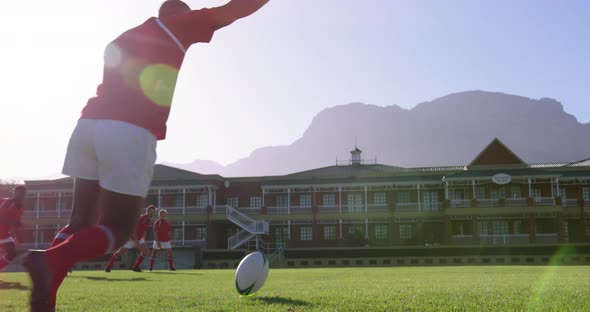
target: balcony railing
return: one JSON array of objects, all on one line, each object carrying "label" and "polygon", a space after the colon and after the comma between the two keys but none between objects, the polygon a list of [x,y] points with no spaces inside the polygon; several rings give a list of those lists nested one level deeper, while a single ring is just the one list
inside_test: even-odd
[{"label": "balcony railing", "polygon": [[481,234],[480,237],[480,244],[487,245],[498,245],[519,244],[529,244],[529,234]]},{"label": "balcony railing", "polygon": [[526,198],[506,198],[505,201],[505,205],[508,207],[523,207],[528,206],[528,199]]},{"label": "balcony railing", "polygon": [[267,207],[267,213],[276,215],[287,214],[289,213],[289,211],[288,207],[270,206],[272,207]]},{"label": "balcony railing", "polygon": [[451,208],[470,208],[471,206],[471,200],[469,199],[454,199],[450,201],[450,204]]},{"label": "balcony railing", "polygon": [[290,213],[293,214],[308,214],[312,213],[312,207],[310,206],[291,206],[290,209]]},{"label": "balcony railing", "polygon": [[540,244],[555,244],[559,242],[559,239],[558,234],[554,233],[536,233],[535,236],[535,243]]},{"label": "balcony railing", "polygon": [[399,211],[418,211],[418,204],[416,203],[397,203],[396,206],[396,210]]},{"label": "balcony railing", "polygon": [[452,243],[456,245],[468,245],[473,244],[473,236],[471,235],[452,235]]},{"label": "balcony railing", "polygon": [[321,212],[330,212],[334,213],[335,212],[339,212],[339,208],[340,209],[338,205],[318,205],[318,211]]},{"label": "balcony railing", "polygon": [[499,207],[500,202],[499,199],[496,199],[488,198],[486,199],[477,199],[477,206],[479,207],[488,208]]},{"label": "balcony railing", "polygon": [[386,204],[369,204],[368,207],[368,212],[384,212],[389,211],[389,206]]},{"label": "balcony railing", "polygon": [[551,197],[535,197],[533,200],[534,207],[535,206],[555,206],[555,198]]},{"label": "balcony railing", "polygon": [[562,206],[565,207],[579,207],[579,203],[578,199],[563,199],[562,202]]}]

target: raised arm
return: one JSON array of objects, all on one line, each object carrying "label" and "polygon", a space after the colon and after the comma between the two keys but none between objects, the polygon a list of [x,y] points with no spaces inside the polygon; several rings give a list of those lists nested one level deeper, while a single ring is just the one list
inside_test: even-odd
[{"label": "raised arm", "polygon": [[259,10],[263,6],[270,0],[232,0],[226,4],[222,6],[210,9],[216,19],[217,29],[224,27],[231,24],[237,20],[248,16]]}]

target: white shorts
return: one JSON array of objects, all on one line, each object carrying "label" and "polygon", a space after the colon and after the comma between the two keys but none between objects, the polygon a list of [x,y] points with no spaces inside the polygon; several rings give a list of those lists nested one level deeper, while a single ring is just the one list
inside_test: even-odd
[{"label": "white shorts", "polygon": [[62,173],[77,178],[92,180],[98,180],[101,187],[109,191],[142,197],[146,196],[151,182],[156,155],[157,139],[152,133],[141,127],[123,121],[111,120],[80,119],[70,138],[64,163]]},{"label": "white shorts", "polygon": [[[140,247],[132,240],[128,240],[123,246],[123,248],[129,249],[138,248]],[[145,241],[142,239],[138,241],[139,245],[146,245]]]},{"label": "white shorts", "polygon": [[164,242],[160,242],[161,248],[158,247],[158,245],[156,241],[154,241],[153,244],[153,249],[171,249],[172,247],[170,241]]},{"label": "white shorts", "polygon": [[7,237],[9,238],[0,238],[0,244],[10,243],[14,243],[15,242],[13,238],[11,237]]}]

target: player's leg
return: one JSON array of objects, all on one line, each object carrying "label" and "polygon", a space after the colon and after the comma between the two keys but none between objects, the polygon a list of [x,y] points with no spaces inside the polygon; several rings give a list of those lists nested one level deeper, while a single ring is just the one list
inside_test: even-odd
[{"label": "player's leg", "polygon": [[169,268],[171,271],[175,271],[176,269],[174,268],[173,259],[172,248],[167,248],[166,251],[168,258]]},{"label": "player's leg", "polygon": [[95,226],[99,220],[99,211],[97,207],[98,197],[100,193],[100,187],[97,180],[92,180],[76,178],[74,188],[73,209],[68,224],[58,232],[51,245],[52,247],[63,242],[71,235],[84,228]]},{"label": "player's leg", "polygon": [[136,261],[132,269],[133,271],[137,272],[141,272],[141,270],[140,266],[143,261],[145,257],[149,256],[149,249],[143,240],[138,246],[138,249],[140,252]]},{"label": "player's leg", "polygon": [[113,254],[110,259],[110,260],[105,268],[105,271],[109,273],[113,266],[116,261],[120,261],[121,257],[128,251],[129,242],[130,241],[126,242],[124,246],[120,248],[115,252]]},{"label": "player's leg", "polygon": [[158,251],[158,247],[156,242],[154,240],[154,243],[150,260],[149,271],[152,271],[153,269],[154,264]]},{"label": "player's leg", "polygon": [[16,256],[16,248],[14,242],[7,242],[0,245],[0,249],[4,251],[4,255],[0,258],[0,270],[6,267]]}]

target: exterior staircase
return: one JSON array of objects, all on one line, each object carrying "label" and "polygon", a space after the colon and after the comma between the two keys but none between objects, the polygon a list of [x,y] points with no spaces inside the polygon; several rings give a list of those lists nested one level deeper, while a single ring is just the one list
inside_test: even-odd
[{"label": "exterior staircase", "polygon": [[269,231],[269,222],[262,220],[257,220],[253,219],[241,212],[227,204],[226,209],[226,213],[227,219],[241,228],[241,230],[228,238],[228,249],[234,249],[254,239],[258,242],[261,235],[268,235]]}]

